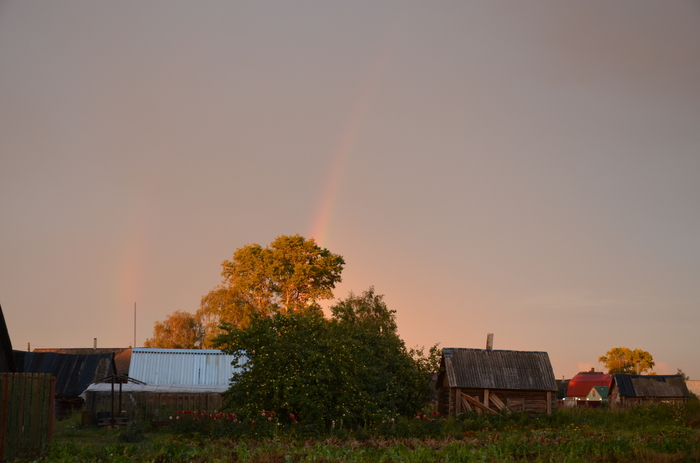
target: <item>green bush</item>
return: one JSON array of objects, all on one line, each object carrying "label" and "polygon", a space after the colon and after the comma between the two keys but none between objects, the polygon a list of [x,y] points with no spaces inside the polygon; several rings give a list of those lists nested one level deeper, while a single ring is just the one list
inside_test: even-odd
[{"label": "green bush", "polygon": [[279,313],[272,317],[254,317],[248,327],[232,329],[218,338],[218,346],[236,357],[243,370],[233,375],[231,388],[224,395],[226,409],[251,417],[261,409],[276,411],[283,424],[300,423],[325,432],[332,430],[334,421],[353,428],[374,423],[386,416],[412,416],[425,407],[430,399],[429,376],[424,362],[414,359],[398,335],[394,312],[388,309],[380,296],[371,289],[360,296],[351,296],[332,307],[333,317],[330,321],[319,311]]}]

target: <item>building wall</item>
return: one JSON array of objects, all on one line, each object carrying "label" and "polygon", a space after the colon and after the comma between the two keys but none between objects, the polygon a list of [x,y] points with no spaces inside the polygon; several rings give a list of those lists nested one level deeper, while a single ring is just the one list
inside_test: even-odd
[{"label": "building wall", "polygon": [[[555,409],[556,405],[556,393],[553,391],[549,393],[545,391],[498,390],[489,390],[489,408],[499,411],[492,399],[494,395],[503,402],[505,406],[514,412],[526,411],[530,413],[546,413]],[[484,404],[485,389],[440,388],[438,392],[439,398],[438,410],[441,414],[454,416],[460,413],[467,411],[458,401],[461,393],[466,394]]]},{"label": "building wall", "polygon": [[687,397],[630,397],[622,396],[614,383],[607,398],[611,409],[619,409],[639,405],[654,403],[662,403],[681,404],[687,402]]},{"label": "building wall", "polygon": [[[222,405],[222,396],[218,393],[169,393],[147,392],[122,392],[121,411],[118,410],[119,406],[118,389],[114,400],[115,416],[125,416],[130,419],[137,419],[153,421],[165,421],[177,411],[190,410],[200,410],[212,413],[216,410],[220,410]],[[95,413],[111,412],[112,402],[111,392],[99,391],[86,391],[86,410]]]}]

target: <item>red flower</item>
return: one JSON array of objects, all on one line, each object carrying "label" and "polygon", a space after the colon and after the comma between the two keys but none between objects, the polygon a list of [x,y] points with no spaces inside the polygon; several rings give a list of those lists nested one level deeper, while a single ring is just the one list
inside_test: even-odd
[{"label": "red flower", "polygon": [[295,415],[290,413],[290,415],[289,415],[292,420],[294,420],[296,418]]}]

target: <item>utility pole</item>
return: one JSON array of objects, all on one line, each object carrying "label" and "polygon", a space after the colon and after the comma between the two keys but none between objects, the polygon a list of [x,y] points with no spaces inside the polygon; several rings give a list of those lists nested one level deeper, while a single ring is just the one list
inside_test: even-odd
[{"label": "utility pole", "polygon": [[136,302],[134,302],[134,341],[133,346],[135,349],[136,345]]}]

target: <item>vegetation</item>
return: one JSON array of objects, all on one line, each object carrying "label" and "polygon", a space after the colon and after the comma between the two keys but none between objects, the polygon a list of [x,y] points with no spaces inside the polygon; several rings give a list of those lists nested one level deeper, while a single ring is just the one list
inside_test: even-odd
[{"label": "vegetation", "polygon": [[43,456],[29,460],[40,462],[218,462],[237,461],[253,463],[288,462],[439,462],[449,461],[464,462],[542,462],[551,461],[572,462],[683,462],[700,460],[700,402],[693,401],[681,406],[660,404],[615,411],[604,409],[572,408],[558,409],[554,414],[531,417],[519,414],[504,416],[462,414],[457,419],[428,414],[415,417],[381,421],[370,427],[331,429],[321,434],[310,434],[301,423],[279,424],[274,420],[223,416],[219,414],[181,414],[169,430],[145,432],[145,441],[138,443],[119,442],[122,431],[90,428],[79,426],[79,417],[58,423],[55,441]]},{"label": "vegetation", "polygon": [[653,369],[655,363],[651,354],[640,349],[636,349],[632,350],[626,347],[615,347],[607,352],[606,355],[599,357],[598,361],[604,364],[610,374],[642,374]]},{"label": "vegetation", "polygon": [[353,427],[399,416],[415,415],[430,401],[429,372],[425,367],[428,363],[412,357],[397,333],[394,311],[388,309],[380,296],[371,288],[358,297],[353,294],[330,309],[333,317],[327,320],[319,310],[293,311],[267,318],[255,313],[248,327],[229,327],[228,333],[218,338],[217,345],[236,357],[243,370],[233,375],[231,388],[224,396],[228,409],[250,415],[268,409],[284,424],[299,423],[323,432],[334,427]]},{"label": "vegetation", "polygon": [[220,328],[222,323],[237,327],[245,328],[255,315],[263,317],[278,313],[284,314],[320,310],[319,301],[332,299],[335,284],[340,282],[344,261],[342,257],[318,246],[313,238],[307,239],[297,234],[292,236],[281,235],[264,248],[258,244],[250,244],[236,250],[231,260],[226,260],[221,263],[223,282],[202,298],[200,309],[193,315],[186,312],[177,312],[167,317],[164,322],[155,322],[153,338],[146,340],[146,347],[172,348],[177,338],[177,346],[181,348],[210,348],[215,337],[223,333]]},{"label": "vegetation", "polygon": [[162,322],[156,322],[154,326],[154,333],[153,338],[148,339],[144,342],[144,346],[150,348],[193,349],[197,349],[202,348],[205,341],[205,334],[203,326],[199,322],[192,314],[182,311],[176,311],[170,315]]}]

